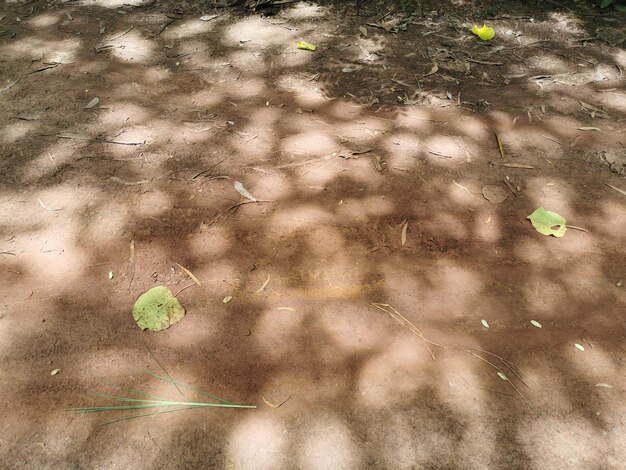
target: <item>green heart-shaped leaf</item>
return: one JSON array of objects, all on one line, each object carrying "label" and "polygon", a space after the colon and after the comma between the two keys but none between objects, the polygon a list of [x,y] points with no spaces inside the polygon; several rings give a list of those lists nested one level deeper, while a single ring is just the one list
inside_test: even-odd
[{"label": "green heart-shaped leaf", "polygon": [[158,331],[166,329],[181,320],[185,316],[185,311],[178,300],[172,294],[170,290],[163,286],[159,286],[151,289],[140,296],[135,303],[133,309],[133,317],[138,326],[143,330]]},{"label": "green heart-shaped leaf", "polygon": [[538,232],[547,236],[552,235],[555,237],[563,237],[567,229],[566,226],[566,219],[554,212],[548,211],[541,207],[540,207],[527,217],[531,222],[533,226]]}]

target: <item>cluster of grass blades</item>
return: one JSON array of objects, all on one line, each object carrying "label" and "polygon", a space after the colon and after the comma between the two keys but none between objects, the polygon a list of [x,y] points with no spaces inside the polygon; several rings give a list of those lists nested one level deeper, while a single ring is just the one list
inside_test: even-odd
[{"label": "cluster of grass blades", "polygon": [[117,422],[162,414],[200,408],[231,408],[256,409],[256,405],[248,405],[236,404],[169,378],[162,377],[149,371],[143,371],[148,375],[173,385],[179,390],[183,388],[207,397],[214,401],[213,403],[205,402],[194,402],[186,400],[176,401],[154,396],[138,390],[104,382],[109,385],[121,390],[145,397],[146,398],[135,398],[122,396],[99,394],[93,395],[103,398],[114,400],[126,404],[120,405],[87,407],[81,408],[68,408],[63,410],[76,414],[99,412],[107,412],[150,409],[158,409],[147,413],[135,414],[114,419],[100,424],[102,426],[112,424]]}]

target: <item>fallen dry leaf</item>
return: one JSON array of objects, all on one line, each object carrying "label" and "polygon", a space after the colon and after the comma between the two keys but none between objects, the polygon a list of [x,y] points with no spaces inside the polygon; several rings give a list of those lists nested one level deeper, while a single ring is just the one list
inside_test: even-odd
[{"label": "fallen dry leaf", "polygon": [[407,234],[408,224],[408,220],[405,220],[402,226],[401,237],[401,246],[403,246],[406,244]]},{"label": "fallen dry leaf", "polygon": [[490,202],[495,203],[501,203],[508,198],[508,194],[504,188],[500,186],[491,185],[487,185],[482,188],[482,193],[485,199],[486,199]]}]

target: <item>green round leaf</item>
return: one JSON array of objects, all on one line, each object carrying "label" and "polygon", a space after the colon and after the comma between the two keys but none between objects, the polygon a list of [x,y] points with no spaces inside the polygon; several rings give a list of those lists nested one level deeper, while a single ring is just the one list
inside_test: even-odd
[{"label": "green round leaf", "polygon": [[533,226],[538,232],[547,236],[552,235],[556,237],[562,237],[566,231],[566,219],[556,213],[550,211],[546,211],[543,207],[539,207],[531,214],[527,217],[531,222]]},{"label": "green round leaf", "polygon": [[158,286],[147,291],[138,298],[133,308],[133,317],[138,326],[143,330],[158,331],[166,329],[181,320],[185,316],[185,311],[178,300],[172,294],[170,290],[162,286]]}]

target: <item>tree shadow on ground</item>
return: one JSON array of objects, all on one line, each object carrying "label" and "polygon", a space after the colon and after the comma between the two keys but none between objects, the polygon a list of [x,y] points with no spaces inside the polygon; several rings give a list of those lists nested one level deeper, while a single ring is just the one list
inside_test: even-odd
[{"label": "tree shadow on ground", "polygon": [[[624,416],[619,404],[624,391],[623,290],[614,285],[624,276],[624,204],[605,182],[624,187],[599,158],[599,149],[619,149],[623,141],[624,51],[590,42],[573,49],[567,45],[588,33],[588,18],[541,10],[516,38],[521,20],[501,19],[502,40],[489,47],[466,35],[463,15],[419,18],[434,35],[415,24],[396,36],[372,29],[365,38],[357,28],[363,21],[332,7],[302,3],[285,9],[278,20],[219,10],[210,22],[191,17],[171,19],[160,7],[145,11],[101,4],[40,5],[18,23],[13,9],[7,18],[20,32],[0,45],[3,114],[0,206],[3,268],[0,277],[6,313],[2,320],[2,458],[16,467],[269,468],[616,468],[625,455],[618,444]],[[140,374],[144,367],[159,373],[146,344],[173,377],[233,401],[259,404],[259,410],[186,411],[99,428],[100,416],[70,416],[59,409],[98,403],[89,393],[106,389],[98,378],[175,397],[177,392]],[[137,295],[158,283],[177,291],[189,282],[175,262],[189,268],[204,284],[179,293],[188,317],[167,331],[154,334],[139,331],[128,313]],[[564,239],[541,238],[524,218],[542,204],[590,232],[569,231]],[[527,374],[502,382],[494,368],[456,346],[483,348],[519,365]],[[373,306],[374,302],[392,305],[420,328],[425,338],[451,348],[429,346]],[[570,86],[530,77],[588,73],[590,69],[604,73],[603,80]],[[505,177],[516,193],[497,205],[484,200],[480,190],[486,185],[504,187]],[[264,202],[242,205],[234,180]],[[320,45],[314,55],[292,47],[302,37]],[[601,120],[580,105],[581,100],[610,117]],[[504,140],[504,162],[499,154],[495,133]],[[528,324],[530,319],[541,320],[541,331]],[[435,59],[440,71],[428,76]]]}]

